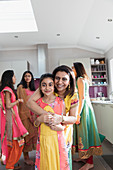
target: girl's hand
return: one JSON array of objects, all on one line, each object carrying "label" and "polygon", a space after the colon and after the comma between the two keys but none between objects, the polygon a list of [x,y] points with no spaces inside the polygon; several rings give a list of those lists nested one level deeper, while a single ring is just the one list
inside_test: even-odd
[{"label": "girl's hand", "polygon": [[60,124],[58,125],[51,125],[49,126],[52,130],[57,131],[63,131],[65,128],[65,126],[63,126]]},{"label": "girl's hand", "polygon": [[47,114],[43,114],[38,117],[38,120],[41,124],[43,122],[44,123],[51,124],[52,122],[53,116],[49,113],[45,113]]},{"label": "girl's hand", "polygon": [[19,102],[23,103],[24,102],[23,99],[18,99],[18,104]]},{"label": "girl's hand", "polygon": [[62,121],[62,116],[60,115],[58,115],[54,113],[49,113],[53,116],[52,121],[52,125],[57,125],[61,123]]},{"label": "girl's hand", "polygon": [[77,115],[77,117],[76,124],[80,124],[80,120],[81,116],[79,115]]}]

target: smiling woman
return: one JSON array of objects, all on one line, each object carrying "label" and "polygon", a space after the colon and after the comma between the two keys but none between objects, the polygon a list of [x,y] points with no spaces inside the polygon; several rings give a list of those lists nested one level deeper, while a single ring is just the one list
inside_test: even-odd
[{"label": "smiling woman", "polygon": [[[66,126],[64,132],[65,139],[67,150],[68,148],[68,154],[70,170],[72,169],[72,162],[71,151],[72,141],[73,125],[76,121],[76,113],[78,100],[77,97],[77,93],[75,93],[75,81],[72,73],[72,69],[67,66],[63,65],[54,69],[53,73],[55,86],[55,95],[60,97],[60,98],[64,99],[66,110],[65,108],[66,114],[62,116],[61,115],[57,115],[55,111],[53,118],[52,119],[52,123],[53,125],[61,123]],[[41,115],[37,118],[37,122],[41,123],[40,122],[40,119],[46,120],[45,119],[44,117],[47,115],[47,112],[37,105],[36,101],[41,97],[39,89],[38,88],[34,94],[33,94],[29,100],[28,99],[27,105],[32,111],[38,115]],[[49,123],[48,121],[44,121],[44,123]]]},{"label": "smiling woman", "polygon": [[23,99],[24,103],[18,105],[19,113],[19,115],[21,119],[23,124],[26,128],[28,130],[29,134],[26,138],[25,136],[25,143],[23,151],[24,158],[24,162],[29,165],[33,165],[35,163],[29,158],[29,154],[28,152],[36,149],[37,133],[37,128],[34,127],[33,124],[35,117],[35,115],[27,108],[26,103],[29,98],[34,92],[35,91],[34,80],[33,74],[29,71],[25,71],[23,74],[21,81],[18,85],[17,88],[17,93],[18,97]]}]

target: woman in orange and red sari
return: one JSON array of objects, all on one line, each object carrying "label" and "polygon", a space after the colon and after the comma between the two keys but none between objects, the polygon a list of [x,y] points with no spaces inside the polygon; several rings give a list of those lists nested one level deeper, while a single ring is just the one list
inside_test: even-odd
[{"label": "woman in orange and red sari", "polygon": [[21,99],[17,99],[17,97],[13,84],[14,86],[16,79],[13,70],[8,70],[3,73],[1,80],[0,92],[1,98],[0,102],[1,106],[1,143],[2,157],[1,155],[2,163],[5,164],[6,164],[6,168],[7,170],[12,169],[14,169],[14,166],[18,161],[21,155],[23,149],[24,143],[24,137],[29,134],[23,125],[18,114],[18,111],[17,104],[24,101]]},{"label": "woman in orange and red sari", "polygon": [[25,142],[24,149],[23,147],[24,162],[29,165],[34,165],[34,162],[30,159],[29,154],[30,151],[35,150],[36,150],[37,136],[38,135],[37,128],[33,126],[35,125],[33,123],[35,119],[35,116],[26,105],[26,103],[32,94],[34,93],[35,89],[34,79],[33,75],[31,71],[25,71],[22,76],[21,82],[17,85],[17,93],[18,97],[23,99],[23,103],[19,103],[18,105],[19,115],[24,126],[28,131],[29,133],[29,135],[28,135],[24,138]]}]

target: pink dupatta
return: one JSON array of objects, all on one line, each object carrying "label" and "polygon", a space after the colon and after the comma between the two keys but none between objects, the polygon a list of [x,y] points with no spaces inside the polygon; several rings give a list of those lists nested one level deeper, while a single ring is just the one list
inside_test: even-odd
[{"label": "pink dupatta", "polygon": [[[69,167],[68,152],[67,147],[66,149],[66,144],[63,131],[57,131],[58,139],[59,152],[60,160],[60,169],[63,170],[67,170],[71,169]],[[62,114],[62,110],[64,103],[63,103],[64,101],[58,97],[57,96],[55,101],[56,102],[54,102],[50,104],[49,104],[42,102],[42,98],[40,98],[37,102],[38,105],[44,109],[48,104],[54,111],[54,113],[58,114]],[[42,127],[39,127],[38,135],[37,144],[36,155],[35,170],[37,167],[37,170],[40,170],[40,155],[41,157],[40,148],[40,128]]]},{"label": "pink dupatta", "polygon": [[[12,103],[15,102],[16,98],[14,93],[12,89],[8,87],[5,87],[1,92],[1,109],[0,107],[1,115],[1,146],[2,154],[1,158],[3,162],[3,164],[6,164],[7,156],[8,158],[7,146],[10,145],[10,147],[12,143],[11,140],[9,145],[9,141],[7,141],[7,124],[6,117],[7,111],[5,105],[4,97],[5,93],[3,92],[7,91],[11,93],[11,101]],[[19,146],[22,146],[24,143],[24,138],[22,138],[29,134],[28,133],[24,126],[23,125],[18,114],[18,109],[16,104],[12,109],[11,107],[12,117],[12,125],[11,123],[12,129],[11,127],[12,131],[12,140],[17,140],[19,144]]]}]

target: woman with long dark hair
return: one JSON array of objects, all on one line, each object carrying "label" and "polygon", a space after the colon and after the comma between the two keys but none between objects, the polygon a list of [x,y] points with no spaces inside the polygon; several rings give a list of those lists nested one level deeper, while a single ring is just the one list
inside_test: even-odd
[{"label": "woman with long dark hair", "polygon": [[76,113],[78,100],[77,99],[77,95],[75,92],[75,81],[72,73],[72,69],[67,66],[63,65],[56,67],[53,72],[55,88],[55,95],[60,97],[60,98],[64,99],[65,104],[66,108],[66,116],[63,116],[55,114],[51,114],[51,118],[47,111],[43,110],[42,108],[37,105],[36,101],[41,97],[40,92],[40,91],[38,88],[36,91],[31,97],[28,102],[27,105],[32,111],[38,115],[41,115],[37,118],[37,122],[42,122],[50,124],[57,124],[62,123],[66,125],[66,127],[64,131],[65,140],[66,142],[66,146],[68,150],[68,156],[69,160],[70,170],[72,170],[72,162],[71,153],[72,139],[73,129],[73,125],[76,121]]},{"label": "woman with long dark hair", "polygon": [[18,97],[23,99],[24,102],[23,103],[19,103],[18,107],[19,109],[19,114],[23,124],[28,131],[29,133],[29,135],[25,137],[25,143],[23,151],[24,158],[24,162],[29,165],[34,165],[34,163],[31,159],[30,161],[29,155],[29,151],[35,150],[36,149],[37,133],[37,129],[38,128],[34,127],[33,123],[35,118],[35,115],[30,111],[26,105],[26,103],[31,95],[33,94],[35,90],[34,79],[33,74],[29,71],[25,71],[22,76],[21,82],[17,85],[17,93]]},{"label": "woman with long dark hair", "polygon": [[[24,137],[29,134],[23,125],[18,114],[18,111],[17,104],[22,103],[23,101],[22,99],[18,98],[14,89],[14,85],[16,81],[16,79],[13,70],[7,70],[2,74],[0,90],[0,94],[1,114],[1,123],[2,121],[1,128],[1,143],[2,157],[1,155],[2,163],[5,164],[6,164],[6,168],[7,170],[12,169],[14,169],[14,166],[18,161],[21,155],[23,149],[24,143]],[[18,166],[17,168],[19,168]]]},{"label": "woman with long dark hair", "polygon": [[[76,62],[77,63],[73,63],[73,70],[75,74],[76,80],[76,84],[78,91],[78,109],[76,125],[74,123],[74,132],[73,136],[74,136],[73,140],[73,144],[77,145],[78,147],[79,159],[75,161],[82,161],[86,163],[80,170],[86,170],[90,169],[94,167],[93,160],[93,155],[102,155],[102,148],[100,138],[98,132],[95,116],[92,105],[90,100],[89,93],[89,79],[87,75],[84,67],[82,63]],[[77,133],[77,137],[76,135]]]}]

